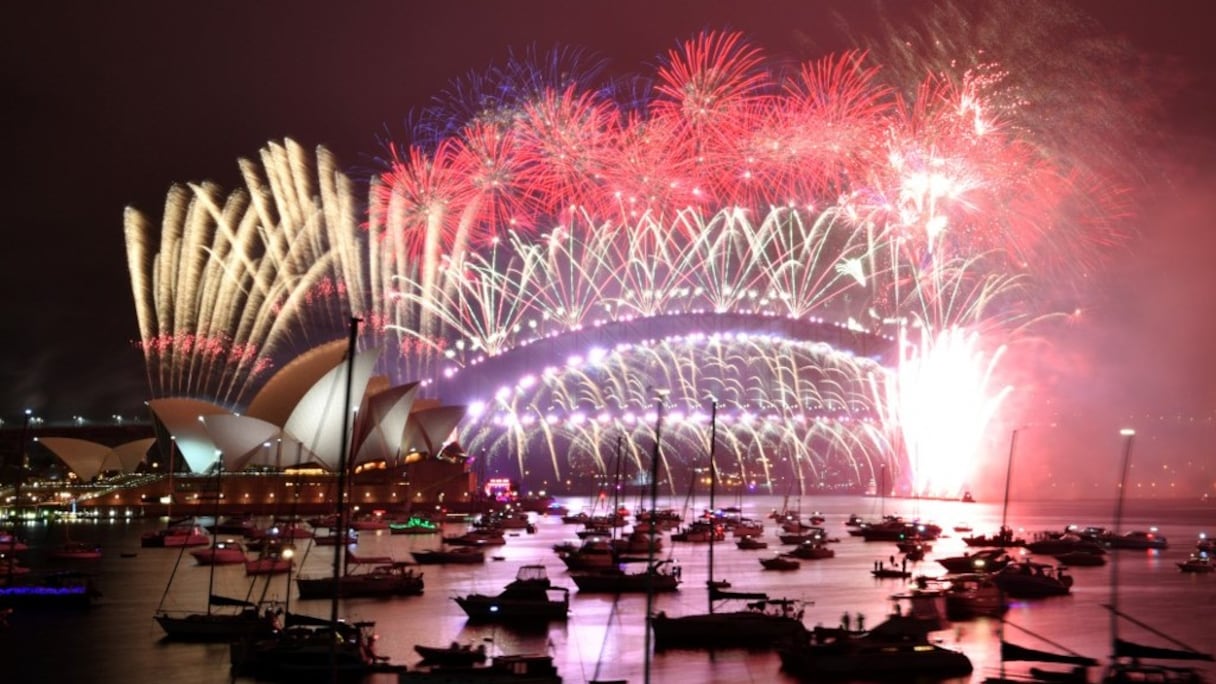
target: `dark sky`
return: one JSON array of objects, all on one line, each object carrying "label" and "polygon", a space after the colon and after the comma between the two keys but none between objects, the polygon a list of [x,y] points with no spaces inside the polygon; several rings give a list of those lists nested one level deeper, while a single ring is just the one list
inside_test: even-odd
[{"label": "dark sky", "polygon": [[[214,180],[230,191],[237,184],[237,158],[255,155],[267,141],[291,137],[308,147],[326,144],[348,168],[366,163],[385,130],[403,140],[405,118],[458,77],[503,60],[510,48],[578,46],[605,57],[622,72],[648,71],[659,54],[703,28],[741,28],[769,53],[802,59],[853,46],[830,16],[838,10],[856,31],[871,27],[875,17],[915,14],[925,3],[818,2],[811,0],[617,0],[606,2],[481,0],[328,2],[222,0],[198,3],[113,0],[106,2],[25,2],[8,9],[2,26],[6,175],[2,189],[5,244],[0,269],[5,314],[0,320],[0,418],[14,421],[27,406],[50,420],[138,413],[147,394],[139,355],[130,344],[137,334],[122,233],[123,208],[131,204],[158,221],[166,191],[173,182]],[[1144,211],[1152,225],[1113,267],[1106,286],[1118,295],[1089,330],[1073,352],[1090,364],[1093,379],[1062,400],[1065,414],[1101,400],[1116,415],[1200,421],[1197,433],[1212,461],[1216,368],[1216,277],[1212,266],[1216,177],[1213,160],[1216,41],[1212,38],[1210,2],[1195,0],[1160,3],[1096,1],[1080,3],[1114,35],[1128,38],[1140,50],[1170,58],[1191,86],[1166,104],[1173,133],[1188,140],[1172,176],[1157,179],[1160,202]]]}]

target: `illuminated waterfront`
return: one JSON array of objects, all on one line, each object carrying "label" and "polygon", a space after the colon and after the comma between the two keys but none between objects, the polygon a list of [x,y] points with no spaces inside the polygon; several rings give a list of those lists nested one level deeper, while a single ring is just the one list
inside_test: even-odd
[{"label": "illuminated waterfront", "polygon": [[[72,539],[102,542],[107,555],[95,566],[103,597],[90,613],[50,616],[14,615],[11,628],[0,634],[7,671],[21,673],[13,681],[173,682],[206,683],[229,681],[226,645],[165,644],[152,617],[179,554],[173,549],[139,549],[139,534],[164,523],[152,520],[74,524]],[[481,566],[425,566],[426,590],[422,596],[381,601],[347,601],[345,616],[376,620],[381,637],[378,649],[394,661],[414,665],[413,644],[441,645],[453,640],[471,643],[489,637],[503,652],[552,650],[567,683],[592,680],[600,663],[599,677],[644,681],[644,595],[626,595],[614,605],[610,596],[573,593],[570,621],[537,633],[469,624],[451,597],[468,592],[497,593],[523,562],[543,562],[555,584],[574,587],[551,548],[555,542],[574,538],[575,527],[542,516],[535,536],[522,533],[494,551],[506,559]],[[819,510],[827,516],[826,528],[841,539],[834,559],[806,563],[794,573],[764,573],[757,561],[777,548],[772,521],[766,521],[767,551],[740,551],[729,541],[715,547],[716,576],[731,580],[735,587],[810,601],[806,623],[836,625],[843,612],[862,613],[874,625],[889,608],[887,597],[903,587],[897,580],[874,581],[867,572],[875,560],[891,555],[893,544],[865,542],[847,535],[843,522],[852,512],[870,518],[886,513],[918,514],[943,525],[950,537],[941,539],[916,572],[942,574],[934,558],[960,554],[966,547],[950,527],[965,520],[979,532],[994,531],[1000,520],[1000,503],[965,504],[951,501],[880,500],[861,497],[807,497],[802,511]],[[1207,623],[1216,594],[1216,576],[1179,573],[1174,562],[1185,559],[1199,533],[1216,529],[1216,506],[1211,503],[1128,500],[1122,530],[1158,528],[1170,539],[1170,549],[1160,552],[1118,551],[1122,610],[1203,652],[1216,650],[1216,637]],[[1109,615],[1101,606],[1109,600],[1110,567],[1072,569],[1076,581],[1071,597],[1014,603],[1008,619],[1084,654],[1104,660],[1109,652]],[[672,650],[653,657],[652,682],[792,681],[780,676],[775,653],[726,651],[713,654]],[[1014,502],[1010,504],[1009,523],[1029,534],[1070,524],[1111,526],[1113,501]],[[676,615],[705,609],[706,546],[665,541],[663,549],[682,565],[685,583],[678,593],[656,596],[656,609]],[[998,666],[996,621],[960,622],[937,636],[967,652],[975,665],[975,681]],[[438,547],[438,537],[389,534],[363,532],[358,553],[408,559],[408,550]],[[186,557],[178,571],[165,607],[191,610],[206,592],[208,573]],[[32,547],[25,564],[37,567],[47,562],[38,547],[58,543],[64,533],[61,526],[24,528]],[[217,593],[242,593],[247,585],[241,567],[220,567],[216,573]],[[780,496],[743,499],[744,513],[759,518],[782,503]],[[332,557],[326,547],[305,557],[304,570],[325,573]],[[327,602],[296,602],[293,595],[291,609],[327,616]],[[1122,636],[1157,643],[1129,625]],[[270,593],[281,596],[287,580],[276,577]],[[587,499],[563,499],[574,510],[587,506]],[[49,654],[33,659],[20,654]]]}]

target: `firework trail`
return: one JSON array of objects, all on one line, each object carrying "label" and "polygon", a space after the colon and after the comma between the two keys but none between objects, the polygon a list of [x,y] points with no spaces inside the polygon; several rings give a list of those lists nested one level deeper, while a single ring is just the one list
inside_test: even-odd
[{"label": "firework trail", "polygon": [[[523,472],[543,461],[553,479],[602,467],[612,435],[644,431],[648,388],[669,387],[675,413],[670,438],[692,457],[708,401],[719,400],[740,476],[771,486],[776,476],[864,483],[886,464],[916,491],[950,493],[977,455],[977,441],[1010,390],[999,380],[1005,348],[1055,312],[1043,308],[1060,275],[1122,239],[1118,185],[1105,181],[1096,163],[1063,162],[1027,122],[1025,85],[994,66],[953,71],[923,67],[912,80],[904,51],[885,70],[876,49],[827,56],[790,69],[776,67],[739,33],[710,31],[675,44],[651,77],[602,82],[603,65],[574,50],[513,58],[506,66],[460,80],[419,117],[410,142],[391,141],[369,185],[365,214],[327,152],[319,150],[317,183],[298,145],[271,145],[263,155],[264,179],[249,161],[242,164],[247,188],[228,197],[205,185],[171,190],[157,249],[150,224],[134,210],[127,215],[128,252],[150,382],[156,394],[194,393],[238,402],[276,359],[337,329],[348,312],[366,317],[372,343],[386,347],[380,370],[400,382],[422,380],[421,391],[478,405],[462,432],[464,446]],[[871,340],[886,339],[889,349],[815,344],[774,335],[738,336],[777,320],[798,324],[826,321]],[[591,341],[603,348],[594,364],[532,359],[527,369],[510,366],[555,340]],[[968,406],[966,439],[940,446],[941,419],[958,402]],[[926,395],[940,373],[953,401],[927,414]],[[503,384],[469,398],[477,377],[503,378]],[[666,323],[708,323],[704,332],[671,329]],[[642,337],[610,338],[627,330],[649,330]]]}]

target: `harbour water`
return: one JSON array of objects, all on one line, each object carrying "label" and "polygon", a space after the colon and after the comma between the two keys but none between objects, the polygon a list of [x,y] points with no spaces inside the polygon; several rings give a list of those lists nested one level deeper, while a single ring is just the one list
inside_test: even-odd
[{"label": "harbour water", "polygon": [[[554,517],[536,516],[536,534],[521,532],[488,553],[504,558],[481,565],[424,565],[426,588],[422,596],[379,600],[348,600],[340,610],[345,617],[376,621],[379,653],[411,667],[417,662],[414,644],[489,643],[491,653],[551,652],[566,683],[606,679],[663,682],[788,682],[774,653],[766,651],[665,651],[644,657],[646,595],[579,595],[551,546],[575,537],[576,528]],[[18,530],[32,547],[23,560],[28,567],[77,568],[93,573],[103,596],[90,611],[77,613],[16,612],[0,635],[0,671],[4,682],[53,682],[213,684],[230,681],[227,645],[165,643],[152,615],[163,600],[168,609],[199,610],[208,591],[209,572],[190,558],[174,549],[139,548],[140,533],[165,525],[163,519],[36,524]],[[715,578],[729,580],[736,589],[807,601],[806,625],[838,625],[843,613],[863,614],[868,625],[876,624],[891,610],[890,596],[906,588],[905,580],[876,580],[869,575],[875,561],[897,554],[893,545],[848,536],[844,522],[851,513],[873,520],[883,512],[920,517],[940,524],[947,531],[924,560],[909,567],[917,574],[944,574],[934,558],[958,555],[968,549],[952,526],[967,521],[977,533],[994,533],[1001,522],[1001,504],[843,497],[805,497],[802,512],[822,511],[829,534],[840,538],[835,558],[804,562],[797,572],[764,571],[757,560],[779,550],[772,521],[765,519],[768,550],[742,551],[729,540],[715,545]],[[1216,533],[1216,502],[1127,500],[1121,531],[1156,529],[1171,541],[1165,551],[1116,551],[1120,610],[1201,651],[1216,652],[1216,576],[1181,573],[1175,563],[1188,557],[1200,532]],[[1071,596],[1013,602],[1007,621],[1103,662],[1110,653],[1111,566],[1071,568],[1075,581]],[[534,631],[470,624],[452,598],[468,592],[497,593],[524,563],[543,563],[554,583],[572,588],[569,622]],[[1011,502],[1007,522],[1025,536],[1071,524],[1112,526],[1113,501]],[[707,545],[664,541],[661,554],[680,564],[684,583],[676,593],[656,595],[653,608],[675,615],[707,610]],[[980,619],[956,623],[934,637],[967,653],[976,667],[971,678],[945,680],[957,684],[979,680],[999,669],[998,620]],[[409,560],[409,551],[440,547],[439,535],[391,535],[386,531],[360,533],[357,553]],[[106,551],[101,561],[67,563],[46,559],[45,549],[70,535],[73,541],[98,541]],[[290,599],[290,610],[328,617],[328,601],[297,601],[284,576],[272,578],[267,596]],[[216,593],[244,595],[249,583],[241,566],[221,566],[214,575]],[[782,497],[747,497],[718,504],[741,505],[747,517],[762,518],[782,503]],[[333,548],[320,546],[305,554],[301,571],[314,575],[330,571]],[[1133,624],[1120,622],[1120,637],[1165,646],[1171,644]],[[1011,629],[1010,638],[1033,648],[1046,645]],[[588,498],[561,499],[574,512],[590,506]],[[460,533],[464,523],[448,523],[445,534]],[[1216,674],[1212,663],[1198,663],[1211,680]],[[396,678],[382,674],[368,681],[391,682]]]}]

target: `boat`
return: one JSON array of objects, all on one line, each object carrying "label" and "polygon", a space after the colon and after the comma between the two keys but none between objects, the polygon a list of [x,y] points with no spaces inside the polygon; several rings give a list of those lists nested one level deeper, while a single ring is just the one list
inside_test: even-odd
[{"label": "boat", "polygon": [[475,648],[468,644],[463,645],[453,641],[448,647],[436,647],[417,644],[414,647],[415,652],[422,657],[424,663],[435,665],[454,666],[469,666],[486,661],[487,657],[485,644],[480,644]]},{"label": "boat", "polygon": [[869,573],[874,577],[878,579],[908,579],[912,577],[912,573],[906,569],[906,560],[900,565],[896,565],[892,559],[890,566],[884,561],[880,560],[875,562]]},{"label": "boat", "polygon": [[624,563],[614,567],[569,572],[570,576],[580,592],[597,593],[614,593],[669,592],[678,590],[681,580],[680,567],[671,560],[667,559],[647,564],[645,569],[635,572],[626,571]]},{"label": "boat", "polygon": [[95,600],[101,596],[90,575],[78,572],[64,572],[37,574],[25,573],[17,575],[8,570],[0,572],[0,609],[89,609]]},{"label": "boat", "polygon": [[242,516],[231,516],[219,519],[216,523],[204,528],[213,535],[233,535],[252,538],[262,536],[265,532],[257,527],[252,517],[246,515]]},{"label": "boat", "polygon": [[452,666],[439,664],[417,667],[398,676],[398,681],[404,683],[443,683],[447,684],[464,683],[499,684],[561,684],[562,680],[550,655],[544,654],[495,655],[487,665],[460,665]]},{"label": "boat", "polygon": [[174,612],[161,609],[153,617],[165,633],[165,639],[173,641],[230,642],[244,638],[259,638],[270,637],[280,629],[283,610],[275,604],[259,605],[251,601],[212,594],[209,599],[207,612]]},{"label": "boat", "polygon": [[102,558],[102,547],[98,544],[83,542],[68,541],[50,551],[49,556],[57,559],[70,560],[96,560]]},{"label": "boat", "polygon": [[410,517],[405,521],[390,521],[388,525],[391,534],[435,534],[440,532],[440,526],[433,521],[427,518],[415,515]]},{"label": "boat", "polygon": [[1177,562],[1180,571],[1187,573],[1210,573],[1216,570],[1216,564],[1208,553],[1204,552],[1197,552],[1190,555],[1186,561]]},{"label": "boat", "polygon": [[735,524],[730,527],[732,537],[737,539],[747,537],[755,538],[763,535],[764,527],[762,522],[757,520],[740,519]]},{"label": "boat", "polygon": [[233,675],[273,681],[296,682],[359,682],[369,675],[376,672],[404,673],[404,666],[390,665],[385,657],[375,654],[373,647],[376,639],[373,622],[352,622],[315,619],[308,620],[295,616],[301,621],[285,628],[266,638],[246,638],[230,643],[230,659]]},{"label": "boat", "polygon": [[1053,556],[1059,565],[1070,567],[1094,567],[1106,565],[1106,557],[1105,553],[1094,553],[1084,550],[1075,550],[1065,553],[1060,553]]},{"label": "boat", "polygon": [[920,521],[909,521],[900,516],[890,515],[884,517],[882,521],[875,523],[864,523],[859,527],[849,531],[856,536],[860,536],[867,542],[879,541],[892,542],[898,542],[911,539],[930,541],[938,538],[942,531],[939,525]]},{"label": "boat", "polygon": [[247,559],[246,550],[243,543],[231,539],[223,541],[217,541],[210,547],[203,549],[196,549],[190,552],[198,565],[223,565],[244,563]]},{"label": "boat", "polygon": [[10,555],[14,553],[28,551],[29,549],[28,545],[11,532],[7,531],[0,531],[0,552]]},{"label": "boat", "polygon": [[1119,617],[1130,620],[1172,643],[1174,647],[1150,646],[1115,638],[1112,662],[1108,664],[1102,679],[1102,684],[1127,684],[1151,682],[1157,684],[1201,684],[1208,680],[1194,667],[1161,664],[1152,661],[1158,660],[1173,661],[1193,661],[1214,662],[1212,654],[1201,652],[1145,625],[1107,605]]},{"label": "boat", "polygon": [[479,546],[502,545],[506,543],[502,529],[477,528],[460,535],[442,536],[442,543],[451,545],[464,546]]},{"label": "boat", "polygon": [[[802,620],[805,609],[803,601],[788,599],[770,599],[766,593],[724,591],[714,578],[714,543],[709,543],[708,548],[707,612],[670,617],[664,610],[649,616],[649,626],[654,638],[653,645],[656,650],[671,648],[723,649],[736,648],[771,648],[780,641],[801,636],[807,632]],[[712,404],[709,458],[711,509],[715,490],[717,477],[714,455],[716,438],[717,401]],[[651,476],[653,501],[659,458],[659,428],[662,415],[660,402],[658,414]],[[715,606],[716,601],[744,602],[742,608],[720,611]]]},{"label": "boat", "polygon": [[[1161,664],[1153,661],[1214,662],[1212,654],[1200,651],[1121,611],[1119,606],[1118,573],[1118,554],[1113,554],[1111,560],[1111,588],[1110,603],[1104,607],[1111,613],[1110,625],[1112,648],[1112,656],[1102,676],[1102,684],[1130,684],[1134,682],[1151,682],[1163,684],[1200,684],[1205,681],[1204,676],[1194,667]],[[1134,430],[1124,428],[1120,433],[1124,438],[1123,461],[1114,519],[1114,527],[1108,536],[1112,539],[1127,538],[1117,532],[1122,520],[1122,510],[1130,465]],[[1171,646],[1156,646],[1137,643],[1121,638],[1119,631],[1120,619],[1128,621],[1142,630],[1168,642]]]},{"label": "boat", "polygon": [[716,542],[725,540],[725,530],[719,525],[712,521],[695,520],[689,524],[671,533],[670,538],[672,542]]},{"label": "boat", "polygon": [[1159,533],[1155,528],[1146,531],[1140,530],[1134,530],[1123,534],[1109,533],[1099,537],[1100,541],[1108,547],[1114,549],[1147,550],[1151,549],[1164,550],[1168,548],[1168,539]]},{"label": "boat", "polygon": [[789,556],[800,559],[809,560],[813,560],[826,559],[835,557],[835,552],[833,549],[822,542],[816,541],[805,541],[800,544],[790,551],[786,552]]},{"label": "boat", "polygon": [[797,545],[809,542],[825,543],[831,541],[839,541],[836,539],[829,539],[825,530],[821,527],[808,527],[796,532],[784,532],[778,534],[778,539],[782,545]]},{"label": "boat", "polygon": [[290,573],[294,566],[293,552],[290,547],[279,550],[265,551],[257,558],[249,559],[244,562],[246,576],[271,575],[278,575]]},{"label": "boat", "polygon": [[762,566],[767,570],[774,570],[785,571],[796,570],[800,568],[801,564],[799,560],[791,555],[783,554],[779,554],[771,558],[764,558],[759,561]]},{"label": "boat", "polygon": [[1027,542],[1023,538],[1015,536],[1014,531],[1010,528],[1002,524],[997,533],[992,535],[971,535],[963,538],[964,543],[970,547],[986,547],[1004,548],[1021,547],[1025,546]]},{"label": "boat", "polygon": [[787,642],[777,649],[783,671],[796,677],[816,680],[831,679],[865,680],[894,678],[906,682],[921,677],[946,678],[968,676],[974,668],[966,654],[929,641],[928,635],[945,627],[939,620],[921,617],[909,610],[906,615],[897,609],[887,620],[867,631],[860,624],[856,630],[845,624],[838,628],[817,627],[801,638]]},{"label": "boat", "polygon": [[962,555],[936,559],[939,564],[951,573],[995,572],[1003,568],[1014,560],[1003,548],[981,549],[973,553],[966,553]]},{"label": "boat", "polygon": [[348,528],[346,535],[340,535],[336,529],[331,529],[325,534],[317,534],[316,532],[312,538],[313,542],[316,546],[335,546],[345,537],[345,544],[352,545],[357,544],[358,538],[358,532],[352,528]]},{"label": "boat", "polygon": [[[1089,684],[1089,668],[1099,664],[1097,660],[1077,653],[1028,630],[1009,623],[1002,623],[1002,635],[1000,645],[1000,670],[998,674],[984,678],[983,684]],[[1003,633],[1004,627],[1014,627],[1051,645],[1058,650],[1052,651],[1026,647],[1006,640]],[[1063,664],[1072,666],[1069,670],[1047,669],[1032,665],[1023,673],[1014,674],[1007,672],[1006,662],[1028,662]]]},{"label": "boat", "polygon": [[485,552],[483,548],[464,546],[459,546],[451,549],[411,551],[411,556],[417,564],[479,564],[485,562]]},{"label": "boat", "polygon": [[[222,542],[214,534],[207,549],[195,549],[190,552],[198,564],[208,566],[207,598],[203,611],[166,610],[165,605],[186,548],[182,546],[153,618],[165,633],[165,639],[171,641],[228,642],[244,638],[265,638],[271,636],[281,627],[280,618],[286,609],[273,602],[253,601],[255,584],[251,582],[244,598],[229,597],[215,593],[215,566],[228,563],[241,563],[246,560],[244,544],[230,540]],[[222,476],[223,458],[221,453],[216,462],[217,483]],[[263,599],[269,587],[268,580],[261,593]]]},{"label": "boat", "polygon": [[955,621],[969,620],[978,617],[1001,617],[1010,607],[1004,595],[988,573],[966,573],[948,576],[939,581],[946,582],[942,591],[947,619]]},{"label": "boat", "polygon": [[453,598],[471,620],[475,621],[505,623],[538,623],[567,620],[569,611],[569,589],[562,587],[556,587],[551,584],[544,566],[535,563],[519,567],[515,580],[506,585],[501,593],[494,596],[475,593]]},{"label": "boat", "polygon": [[415,571],[414,564],[400,561],[378,563],[350,563],[345,573],[334,576],[296,577],[296,584],[300,599],[309,600],[313,599],[406,596],[422,595],[424,588],[423,573]]},{"label": "boat", "polygon": [[765,549],[768,547],[768,543],[753,536],[741,536],[735,541],[737,549],[746,550],[756,550]]},{"label": "boat", "polygon": [[1062,532],[1046,532],[1036,534],[1033,540],[1024,544],[1027,551],[1033,554],[1053,555],[1080,551],[1084,551],[1097,554],[1105,554],[1105,549],[1103,545],[1092,539],[1086,539],[1072,529],[1067,529]]},{"label": "boat", "polygon": [[776,644],[785,640],[799,637],[807,632],[802,620],[805,610],[804,602],[792,599],[769,599],[762,593],[722,592],[711,592],[711,600],[734,601],[745,601],[743,608],[723,611],[711,608],[710,612],[672,617],[661,611],[651,618],[655,649],[660,650],[675,648],[702,649],[764,648],[771,649]]},{"label": "boat", "polygon": [[[272,680],[297,682],[311,680],[335,682],[340,680],[361,681],[369,674],[377,672],[403,672],[405,667],[390,664],[386,658],[375,653],[374,622],[350,622],[338,619],[338,599],[347,595],[342,568],[346,545],[335,545],[332,573],[329,583],[317,582],[307,585],[314,591],[330,599],[330,617],[326,619],[289,615],[287,627],[265,638],[247,637],[231,643],[229,653],[232,677],[248,676]],[[346,496],[348,439],[341,439],[338,461],[337,529],[344,534],[347,529]],[[359,319],[352,317],[345,364],[345,398],[337,406],[350,406]],[[352,411],[340,409],[343,435],[350,434]],[[305,585],[298,585],[303,598]]]},{"label": "boat", "polygon": [[558,551],[558,557],[566,566],[568,570],[575,571],[610,568],[614,567],[621,561],[609,538],[603,537],[593,537],[584,540],[579,546]]},{"label": "boat", "polygon": [[141,537],[141,546],[147,548],[204,546],[211,543],[211,538],[202,526],[192,520],[175,521],[163,529],[144,533]]},{"label": "boat", "polygon": [[1005,565],[1000,571],[993,574],[993,580],[1002,591],[1011,598],[1023,598],[1027,599],[1069,595],[1074,579],[1061,567],[1026,559]]}]

